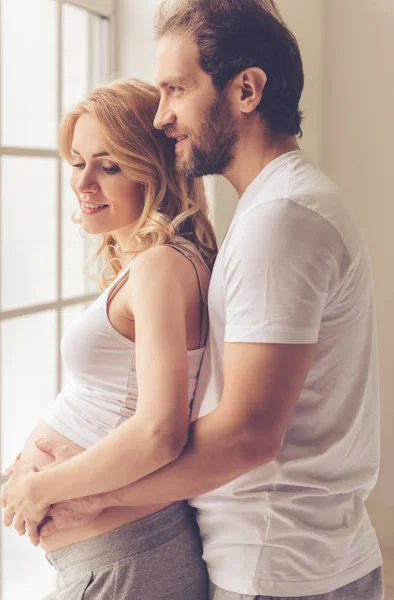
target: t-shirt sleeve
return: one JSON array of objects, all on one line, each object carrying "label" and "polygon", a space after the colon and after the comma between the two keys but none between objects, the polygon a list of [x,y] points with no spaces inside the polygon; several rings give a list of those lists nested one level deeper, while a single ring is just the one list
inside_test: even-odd
[{"label": "t-shirt sleeve", "polygon": [[331,223],[315,212],[290,200],[276,200],[250,208],[248,212],[240,216],[234,227],[224,255],[224,282],[226,319],[225,342],[312,344],[318,340],[323,310],[338,281],[339,265],[346,250],[338,231]]}]

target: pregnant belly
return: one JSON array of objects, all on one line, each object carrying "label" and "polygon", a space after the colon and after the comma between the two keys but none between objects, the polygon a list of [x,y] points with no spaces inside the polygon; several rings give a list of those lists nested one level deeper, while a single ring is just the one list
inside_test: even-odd
[{"label": "pregnant belly", "polygon": [[33,430],[26,442],[22,454],[21,458],[40,469],[48,465],[54,461],[54,458],[49,455],[44,453],[37,448],[35,444],[35,441],[40,438],[46,438],[59,443],[63,445],[67,445],[77,450],[82,451],[84,449],[56,431],[43,421],[40,421]]},{"label": "pregnant belly", "polygon": [[[51,552],[78,542],[86,540],[142,518],[166,507],[168,504],[156,504],[151,506],[116,508],[110,508],[105,510],[95,519],[88,524],[57,531],[41,539],[40,544],[41,548],[47,552]],[[61,444],[67,445],[77,450],[85,450],[59,433],[43,421],[40,421],[35,428],[27,440],[23,450],[21,458],[40,469],[47,466],[55,460],[52,457],[40,451],[35,444],[36,439],[43,437]]]}]

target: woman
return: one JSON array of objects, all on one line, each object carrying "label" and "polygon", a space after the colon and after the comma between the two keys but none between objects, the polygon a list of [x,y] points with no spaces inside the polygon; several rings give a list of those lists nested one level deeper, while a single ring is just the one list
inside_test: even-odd
[{"label": "woman", "polygon": [[[43,519],[51,503],[119,488],[140,479],[176,459],[186,444],[190,411],[207,335],[207,313],[206,300],[210,274],[217,250],[201,185],[174,172],[174,142],[152,127],[160,96],[156,89],[139,81],[126,81],[100,88],[67,115],[60,129],[60,151],[73,167],[71,184],[79,202],[83,229],[91,234],[102,234],[103,241],[96,256],[104,254],[107,264],[100,278],[105,291],[67,331],[62,341],[62,354],[74,378],[62,391],[47,416],[31,433],[20,459],[36,467],[21,478],[10,477],[5,495],[10,499],[5,513],[8,526],[16,512],[19,523],[30,494],[23,493],[23,484],[33,480],[46,504],[39,519]],[[41,546],[60,574],[59,598],[69,600],[84,598],[203,600],[207,595],[207,576],[196,526],[185,502],[166,506],[107,509],[88,524],[56,532],[41,539]],[[86,451],[67,462],[47,468],[49,457],[38,450],[34,441],[43,436]],[[110,457],[106,451],[106,440],[117,434],[117,452]],[[87,466],[94,460],[94,472]]]}]

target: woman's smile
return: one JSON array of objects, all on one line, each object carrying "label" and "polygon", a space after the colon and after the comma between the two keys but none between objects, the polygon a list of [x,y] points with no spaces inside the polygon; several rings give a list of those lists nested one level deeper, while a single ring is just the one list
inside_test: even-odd
[{"label": "woman's smile", "polygon": [[81,201],[81,210],[83,215],[91,215],[96,214],[102,211],[109,206],[105,204],[91,203],[90,203],[83,201]]}]

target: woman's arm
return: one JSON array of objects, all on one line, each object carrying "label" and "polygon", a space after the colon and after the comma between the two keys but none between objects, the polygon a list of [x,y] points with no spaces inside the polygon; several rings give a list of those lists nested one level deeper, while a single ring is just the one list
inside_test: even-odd
[{"label": "woman's arm", "polygon": [[[136,414],[92,448],[66,462],[39,473],[32,473],[24,492],[30,501],[40,508],[60,501],[117,489],[138,480],[170,463],[178,457],[187,441],[189,420],[188,386],[189,380],[186,327],[187,295],[190,291],[190,264],[183,257],[169,248],[159,247],[146,252],[136,260],[130,273],[130,304],[136,325],[137,375],[139,391]],[[11,496],[11,477],[9,491]]]}]

